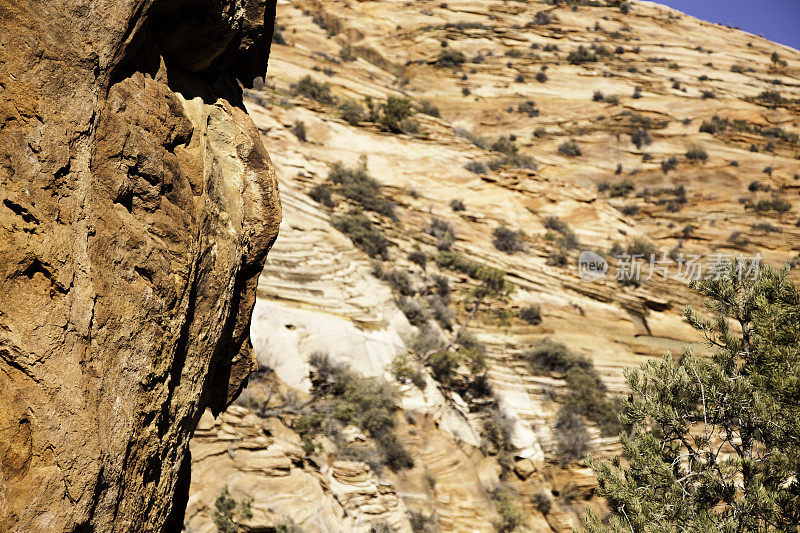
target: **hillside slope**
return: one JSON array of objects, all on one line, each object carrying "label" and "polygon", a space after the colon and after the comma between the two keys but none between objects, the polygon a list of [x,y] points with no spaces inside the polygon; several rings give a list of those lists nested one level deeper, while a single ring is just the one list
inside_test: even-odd
[{"label": "hillside slope", "polygon": [[[681,315],[685,306],[703,307],[688,285],[695,264],[707,272],[717,260],[741,254],[775,265],[796,262],[800,245],[797,209],[800,186],[800,53],[756,36],[698,20],[651,2],[491,3],[466,0],[445,3],[304,1],[278,3],[279,32],[264,86],[248,93],[248,107],[276,164],[284,210],[282,229],[260,281],[252,334],[261,369],[238,404],[215,422],[206,417],[192,444],[194,477],[187,519],[188,531],[213,531],[214,502],[225,484],[236,499],[252,497],[252,528],[296,524],[306,531],[431,530],[433,522],[442,531],[494,531],[498,520],[512,520],[517,507],[531,531],[571,531],[588,504],[603,512],[589,469],[565,452],[570,431],[556,431],[559,410],[579,412],[594,453],[607,456],[617,451],[613,425],[585,405],[595,400],[613,408],[613,396],[626,392],[621,369],[687,347],[707,351]],[[391,363],[399,353],[422,374],[422,383],[402,382],[395,432],[416,466],[394,470],[346,455],[332,434],[320,436],[311,450],[296,432],[299,411],[285,410],[315,397],[309,357],[322,351],[364,375],[396,382]],[[463,345],[461,365],[444,373],[421,343],[451,339],[473,310],[466,291],[481,284],[469,261],[504,271],[516,290],[509,299],[486,302],[466,330],[485,353],[485,366]],[[589,359],[602,383],[578,392],[561,368],[543,368],[542,352],[556,358],[554,342]],[[339,230],[353,208],[362,212],[389,243],[368,255]],[[596,251],[609,262],[606,277],[584,282],[576,264],[582,250]],[[643,265],[640,283],[617,281],[631,254]],[[346,442],[371,442],[370,435],[345,426]],[[512,254],[499,250],[494,241],[517,249]],[[404,98],[410,99],[412,114],[404,117]],[[452,290],[441,292],[443,278]]]}]

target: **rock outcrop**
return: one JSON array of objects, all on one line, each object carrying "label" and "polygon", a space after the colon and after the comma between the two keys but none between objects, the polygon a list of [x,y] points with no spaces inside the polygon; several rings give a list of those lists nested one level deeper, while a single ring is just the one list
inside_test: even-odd
[{"label": "rock outcrop", "polygon": [[159,531],[165,529],[172,506],[180,522],[187,495],[175,497],[176,486],[188,491],[188,442],[204,409],[220,412],[239,393],[254,363],[248,332],[258,276],[279,228],[280,209],[274,168],[242,103],[241,88],[265,73],[274,21],[274,2],[263,0],[160,1],[0,0],[0,401],[0,531]]}]

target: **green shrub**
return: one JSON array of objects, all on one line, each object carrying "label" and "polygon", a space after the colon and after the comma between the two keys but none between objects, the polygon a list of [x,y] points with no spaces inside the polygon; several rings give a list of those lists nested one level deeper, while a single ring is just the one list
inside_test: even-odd
[{"label": "green shrub", "polygon": [[351,125],[356,125],[365,118],[365,111],[364,107],[354,100],[348,99],[343,102],[339,107],[342,118]]},{"label": "green shrub", "polygon": [[500,518],[494,523],[496,530],[500,533],[511,533],[520,528],[527,527],[528,523],[527,517],[525,513],[517,504],[519,497],[512,489],[499,487],[490,491],[490,497]]},{"label": "green shrub", "polygon": [[332,223],[335,228],[349,237],[356,247],[360,248],[371,257],[375,258],[388,259],[388,242],[383,236],[381,232],[373,226],[372,222],[361,212],[357,210],[352,210],[346,214],[339,216],[333,218]]},{"label": "green shrub", "polygon": [[215,510],[213,514],[213,520],[218,532],[223,533],[236,533],[240,531],[242,527],[238,522],[251,518],[252,516],[251,506],[253,499],[248,497],[238,501],[231,496],[226,485],[224,486],[217,498],[215,502]]},{"label": "green shrub", "polygon": [[396,389],[392,384],[377,378],[365,378],[357,374],[346,365],[334,363],[327,354],[315,353],[309,359],[309,363],[314,369],[311,376],[313,394],[322,399],[318,411],[344,425],[353,425],[365,431],[375,440],[385,463],[395,470],[412,467],[413,463],[410,456],[404,449],[394,433],[396,421],[395,414],[399,397]]},{"label": "green shrub", "polygon": [[469,276],[474,278],[482,266],[481,264],[465,257],[459,253],[454,251],[440,251],[436,257],[436,262],[439,267],[455,271],[461,272]]},{"label": "green shrub", "polygon": [[345,197],[357,203],[364,209],[395,219],[394,205],[380,196],[382,185],[367,173],[366,161],[363,157],[357,166],[351,168],[345,167],[341,162],[336,162],[331,165],[328,179],[340,187],[340,193]]},{"label": "green shrub", "polygon": [[460,363],[460,358],[457,353],[447,350],[442,350],[431,355],[428,359],[428,364],[435,378],[443,384],[447,384],[451,382]]},{"label": "green shrub", "polygon": [[409,118],[414,115],[412,101],[408,98],[389,96],[386,102],[380,106],[381,114],[378,120],[380,124],[393,133],[414,132],[418,127]]},{"label": "green shrub", "polygon": [[295,95],[301,95],[325,104],[334,104],[334,99],[331,93],[330,85],[326,82],[317,82],[307,74],[291,87]]},{"label": "green shrub", "polygon": [[390,371],[395,378],[402,383],[412,383],[417,387],[423,391],[426,387],[426,382],[424,374],[410,359],[407,354],[398,354],[393,360],[390,367]]}]

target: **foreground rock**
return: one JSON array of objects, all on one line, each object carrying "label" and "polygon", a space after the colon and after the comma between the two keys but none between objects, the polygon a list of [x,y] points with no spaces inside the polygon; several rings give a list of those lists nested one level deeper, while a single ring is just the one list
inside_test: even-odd
[{"label": "foreground rock", "polygon": [[132,0],[117,2],[1,0],[0,9],[0,255],[0,531],[158,531],[164,528],[174,501],[180,519],[186,499],[174,495],[177,485],[188,489],[187,441],[206,406],[219,413],[236,396],[252,367],[249,326],[258,276],[278,228],[280,209],[273,166],[243,106],[237,79],[246,85],[265,71],[268,52],[274,9],[261,0],[174,2]]}]

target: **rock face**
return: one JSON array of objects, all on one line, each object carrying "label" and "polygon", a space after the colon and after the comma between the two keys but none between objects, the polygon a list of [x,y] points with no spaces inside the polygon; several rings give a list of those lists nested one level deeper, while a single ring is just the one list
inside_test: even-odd
[{"label": "rock face", "polygon": [[239,81],[246,86],[266,70],[275,4],[265,0],[226,0],[178,1],[0,0],[0,389],[0,531],[163,531],[175,499],[176,515],[182,520],[185,498],[173,498],[177,486],[188,489],[188,441],[205,407],[219,413],[239,393],[253,365],[249,328],[257,280],[278,230],[280,211],[274,168],[243,105]]}]

